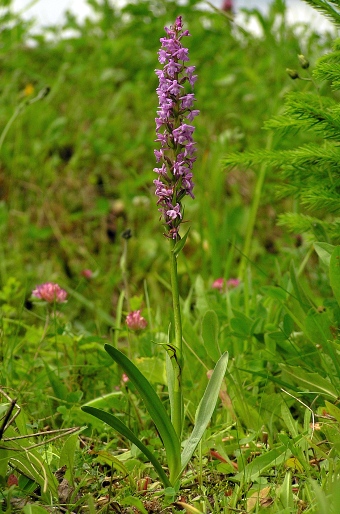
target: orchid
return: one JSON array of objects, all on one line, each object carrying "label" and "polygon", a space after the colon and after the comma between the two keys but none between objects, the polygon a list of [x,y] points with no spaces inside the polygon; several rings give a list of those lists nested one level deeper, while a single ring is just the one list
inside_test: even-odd
[{"label": "orchid", "polygon": [[[84,411],[105,422],[133,443],[153,465],[165,487],[164,493],[173,501],[179,490],[181,477],[186,468],[206,429],[214,410],[228,362],[228,352],[224,353],[218,359],[195,415],[195,425],[190,436],[182,442],[184,419],[183,385],[182,374],[184,366],[182,327],[177,266],[177,259],[186,241],[189,231],[181,238],[178,231],[184,216],[182,201],[187,194],[193,198],[193,167],[196,149],[193,139],[194,128],[190,123],[200,112],[193,108],[195,98],[193,93],[186,91],[187,84],[192,88],[197,77],[194,73],[195,67],[184,64],[189,60],[188,50],[181,45],[181,38],[190,34],[183,30],[182,19],[179,15],[171,28],[165,27],[167,36],[160,39],[162,46],[158,53],[159,62],[164,65],[163,70],[155,70],[160,82],[157,91],[159,102],[156,120],[156,142],[160,143],[160,148],[154,150],[156,160],[159,165],[153,170],[158,174],[154,182],[156,187],[157,203],[161,212],[170,248],[170,267],[173,313],[168,339],[164,346],[165,350],[166,370],[170,407],[170,416],[150,383],[133,362],[114,346],[106,344],[105,349],[112,358],[121,368],[138,391],[157,429],[165,449],[169,473],[168,477],[157,457],[116,415],[88,405],[83,407]],[[146,327],[146,321],[137,310],[129,313],[125,321],[129,329],[138,331]]]},{"label": "orchid", "polygon": [[153,170],[159,175],[154,181],[158,203],[167,231],[166,236],[175,240],[179,239],[179,227],[183,220],[183,207],[181,202],[184,196],[188,195],[194,198],[193,192],[192,168],[196,159],[195,155],[196,149],[193,135],[195,128],[189,124],[199,114],[199,110],[193,108],[195,97],[193,93],[185,91],[188,84],[192,89],[197,77],[194,73],[196,66],[186,66],[185,62],[189,61],[188,49],[183,47],[181,41],[182,37],[190,35],[188,31],[183,31],[182,19],[180,15],[171,28],[165,28],[168,37],[161,38],[161,48],[158,53],[159,62],[164,65],[163,70],[155,70],[159,80],[157,91],[159,102],[156,120],[156,142],[161,143],[161,149],[155,149],[156,162],[160,165]]}]

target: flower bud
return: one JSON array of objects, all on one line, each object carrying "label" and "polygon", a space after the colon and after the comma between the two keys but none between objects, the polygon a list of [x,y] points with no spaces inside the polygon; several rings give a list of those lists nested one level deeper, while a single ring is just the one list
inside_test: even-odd
[{"label": "flower bud", "polygon": [[298,72],[295,70],[294,70],[287,68],[286,70],[287,74],[291,77],[290,78],[294,80],[300,78]]},{"label": "flower bud", "polygon": [[300,54],[299,53],[298,58],[299,62],[302,68],[304,69],[308,69],[309,67],[309,62],[304,55]]}]

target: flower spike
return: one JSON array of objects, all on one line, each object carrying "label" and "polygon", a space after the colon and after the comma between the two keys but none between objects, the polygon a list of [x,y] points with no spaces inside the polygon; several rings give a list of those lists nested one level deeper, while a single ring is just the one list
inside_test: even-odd
[{"label": "flower spike", "polygon": [[159,175],[154,181],[156,188],[155,193],[158,198],[157,204],[159,205],[167,232],[166,236],[175,240],[179,238],[178,230],[183,218],[183,207],[181,201],[184,196],[188,195],[194,198],[193,191],[192,170],[195,160],[196,144],[193,140],[194,127],[190,124],[199,113],[198,109],[193,109],[195,98],[194,93],[186,91],[186,85],[192,89],[197,77],[194,73],[196,66],[186,66],[185,62],[189,62],[188,49],[182,46],[181,38],[190,35],[187,30],[183,31],[182,17],[179,16],[172,27],[165,27],[166,37],[160,38],[161,48],[158,53],[159,62],[164,66],[162,70],[154,70],[159,80],[159,85],[156,91],[159,99],[159,106],[155,120],[156,124],[156,142],[160,143],[161,148],[154,151],[158,167],[153,170]]}]

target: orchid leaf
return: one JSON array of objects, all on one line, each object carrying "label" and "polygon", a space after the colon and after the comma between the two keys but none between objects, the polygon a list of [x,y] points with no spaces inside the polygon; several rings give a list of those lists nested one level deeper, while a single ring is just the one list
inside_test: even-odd
[{"label": "orchid leaf", "polygon": [[174,402],[174,385],[173,387],[174,381],[174,372],[170,357],[167,351],[165,356],[166,362],[166,371],[168,386],[168,391],[170,403],[171,413],[173,408]]},{"label": "orchid leaf", "polygon": [[186,443],[181,455],[181,473],[185,469],[202,437],[211,418],[216,405],[222,382],[226,371],[228,360],[228,352],[225,352],[218,361],[214,369],[208,384],[196,412],[195,418],[196,420],[195,426],[189,438]]},{"label": "orchid leaf", "polygon": [[176,258],[183,248],[186,242],[190,230],[190,226],[189,228],[180,240],[178,241],[177,242],[173,250],[174,256],[175,254]]},{"label": "orchid leaf", "polygon": [[82,408],[83,411],[103,421],[113,428],[122,435],[128,439],[139,448],[153,465],[165,487],[172,486],[164,471],[161,465],[155,456],[135,435],[130,429],[115,416],[112,414],[96,408],[84,405]]},{"label": "orchid leaf", "polygon": [[168,464],[170,472],[170,482],[173,477],[178,475],[180,468],[180,442],[163,404],[150,384],[134,364],[121,352],[109,344],[105,344],[104,348],[114,361],[119,364],[137,389],[143,400],[152,420],[155,424],[164,445],[167,457]]}]

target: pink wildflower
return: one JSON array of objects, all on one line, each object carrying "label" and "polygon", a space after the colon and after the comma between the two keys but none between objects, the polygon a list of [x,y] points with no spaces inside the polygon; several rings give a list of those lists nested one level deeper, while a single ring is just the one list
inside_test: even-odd
[{"label": "pink wildflower", "polygon": [[66,302],[67,298],[67,292],[61,288],[58,284],[52,282],[48,282],[37,286],[32,292],[32,295],[49,303],[62,303]]},{"label": "pink wildflower", "polygon": [[92,270],[88,269],[85,269],[81,271],[81,275],[85,278],[89,280],[93,277],[93,273]]},{"label": "pink wildflower", "polygon": [[223,290],[225,283],[225,279],[223,278],[219,278],[215,280],[212,285],[212,288],[217,289],[221,291]]},{"label": "pink wildflower", "polygon": [[224,278],[218,278],[213,282],[212,287],[212,288],[217,289],[221,292],[227,288],[235,288],[239,286],[240,284],[240,280],[236,278],[230,278],[226,282]]},{"label": "pink wildflower", "polygon": [[240,280],[236,278],[232,278],[228,280],[227,281],[227,287],[231,288],[235,288],[239,286],[240,284]]},{"label": "pink wildflower", "polygon": [[123,373],[121,379],[123,383],[127,383],[129,380],[129,378],[127,374]]},{"label": "pink wildflower", "polygon": [[140,315],[141,311],[140,310],[136,310],[129,313],[126,318],[126,323],[129,329],[136,331],[137,330],[141,330],[146,328],[147,324],[147,322],[144,317]]}]

